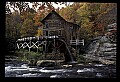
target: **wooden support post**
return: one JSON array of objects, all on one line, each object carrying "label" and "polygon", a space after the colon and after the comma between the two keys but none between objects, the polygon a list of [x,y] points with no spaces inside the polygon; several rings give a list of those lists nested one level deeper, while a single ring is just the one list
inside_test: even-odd
[{"label": "wooden support post", "polygon": [[31,38],[30,41],[29,51],[30,53],[31,43]]},{"label": "wooden support post", "polygon": [[53,54],[55,55],[56,50],[55,47],[56,49],[55,44],[55,37],[54,40],[54,53]]},{"label": "wooden support post", "polygon": [[17,45],[18,50],[20,48],[18,42]]},{"label": "wooden support post", "polygon": [[39,45],[38,47],[39,39],[37,42],[38,49],[37,47],[37,53],[38,51]]},{"label": "wooden support post", "polygon": [[84,39],[82,40],[83,42],[83,47],[84,45]]},{"label": "wooden support post", "polygon": [[29,53],[30,51],[30,46],[29,48]]},{"label": "wooden support post", "polygon": [[44,42],[45,48],[44,52],[46,52],[46,41]]},{"label": "wooden support post", "polygon": [[45,52],[44,50],[45,57],[46,59],[46,39],[45,41]]},{"label": "wooden support post", "polygon": [[37,51],[38,53],[38,49],[37,47]]},{"label": "wooden support post", "polygon": [[77,43],[76,45],[76,57],[77,55]]}]

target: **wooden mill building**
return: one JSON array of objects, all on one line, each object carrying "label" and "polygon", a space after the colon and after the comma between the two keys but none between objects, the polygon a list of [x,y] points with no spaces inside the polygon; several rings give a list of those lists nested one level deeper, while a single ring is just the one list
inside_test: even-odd
[{"label": "wooden mill building", "polygon": [[[50,36],[54,36],[59,39],[56,39],[52,42],[51,42],[48,40],[47,39],[48,44],[46,49],[46,53],[52,53],[53,49],[57,54],[58,52],[66,54],[65,56],[67,56],[68,59],[68,56],[66,55],[70,54],[71,54],[71,50],[70,50],[72,47],[73,46],[78,45],[82,42],[79,42],[78,38],[79,39],[78,35],[80,27],[79,25],[71,23],[72,22],[68,22],[64,19],[56,12],[53,10],[41,21],[43,25],[43,36],[52,37]],[[54,46],[54,50],[53,48]],[[68,50],[69,49],[69,52]]]},{"label": "wooden mill building", "polygon": [[[18,40],[17,42],[16,40],[17,48],[19,49],[24,48],[22,49],[27,48],[29,49],[29,51],[36,49],[35,50],[37,49],[37,53],[39,51],[43,53],[44,54],[44,58],[47,59],[47,58],[51,60],[51,59],[56,60],[62,59],[60,58],[63,57],[63,60],[68,61],[72,60],[76,57],[79,50],[79,46],[84,45],[84,40],[79,40],[79,32],[80,26],[76,24],[74,24],[70,22],[68,22],[64,19],[56,12],[53,10],[40,22],[44,25],[43,26],[41,29],[43,30],[43,35],[42,37],[38,37],[37,40],[35,36],[34,37],[30,37],[19,39]],[[40,48],[41,50],[38,49]]]},{"label": "wooden mill building", "polygon": [[78,36],[78,31],[80,28],[80,26],[76,24],[74,24],[70,22],[68,22],[64,19],[56,12],[53,10],[51,11],[53,12],[51,12],[41,21],[43,25],[43,36],[54,36],[54,35],[64,38],[64,40],[68,43],[66,44],[70,45],[70,40],[76,40],[78,38],[77,34]]}]

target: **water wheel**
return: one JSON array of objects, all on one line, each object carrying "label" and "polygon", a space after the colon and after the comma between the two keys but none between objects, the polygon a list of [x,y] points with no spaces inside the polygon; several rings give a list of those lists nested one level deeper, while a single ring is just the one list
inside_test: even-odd
[{"label": "water wheel", "polygon": [[[66,46],[66,43],[58,39],[53,39],[53,40],[48,42],[47,48],[46,52],[48,53],[52,53],[51,54],[55,56],[53,57],[57,56],[55,57],[59,57],[64,56],[66,61],[67,59],[69,62],[70,58],[70,55],[68,54],[68,50]],[[59,59],[60,58],[58,58],[58,59]]]},{"label": "water wheel", "polygon": [[52,40],[49,44],[48,42],[47,51],[50,53],[54,53],[52,54],[56,53],[57,54],[66,52],[65,51],[65,45],[62,41],[56,40]]}]

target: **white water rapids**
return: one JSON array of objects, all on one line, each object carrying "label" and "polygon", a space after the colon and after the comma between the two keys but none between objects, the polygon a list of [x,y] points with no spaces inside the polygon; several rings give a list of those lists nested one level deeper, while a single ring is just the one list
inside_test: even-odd
[{"label": "white water rapids", "polygon": [[[5,77],[41,77],[56,78],[94,78],[109,77],[115,77],[116,73],[116,69],[114,68],[109,67],[102,64],[97,64],[90,66],[79,65],[75,67],[66,68],[62,68],[46,67],[31,67],[26,64],[15,65],[13,64],[5,64]],[[113,76],[108,76],[111,74]]]}]

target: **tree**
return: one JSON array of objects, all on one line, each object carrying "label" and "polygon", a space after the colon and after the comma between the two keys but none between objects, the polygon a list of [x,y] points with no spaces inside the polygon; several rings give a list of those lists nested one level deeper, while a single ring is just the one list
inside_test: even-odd
[{"label": "tree", "polygon": [[18,1],[20,2],[8,2],[9,6],[10,4],[9,8],[12,8],[14,11],[17,10],[19,11],[20,15],[23,15],[25,11],[29,8],[28,2],[22,2]]},{"label": "tree", "polygon": [[[105,34],[107,29],[107,27],[106,29],[107,25],[117,22],[117,4],[115,3],[104,3],[100,5],[100,9],[99,13],[96,17],[95,21],[96,23],[96,28],[99,32],[100,33]],[[101,30],[100,31],[100,29],[101,29]]]},{"label": "tree", "polygon": [[[22,24],[21,19],[21,18],[18,12],[16,11],[17,12],[13,12],[13,13],[9,15],[7,13],[6,18],[6,38],[13,38],[18,39],[16,38],[20,36],[20,35],[19,31],[21,27]],[[18,22],[19,22],[19,23],[18,24]]]},{"label": "tree", "polygon": [[32,20],[30,19],[26,19],[23,23],[23,24],[20,31],[21,35],[21,37],[27,37],[34,36],[37,32],[37,28],[34,27],[34,24]]},{"label": "tree", "polygon": [[73,23],[78,23],[79,17],[78,13],[71,7],[68,6],[68,7],[61,9],[59,13],[65,20]]},{"label": "tree", "polygon": [[[8,50],[14,50],[15,48],[15,42],[20,36],[20,32],[19,31],[21,27],[21,20],[20,16],[18,12],[15,12],[11,14],[6,14],[6,26],[5,35],[7,47]],[[18,22],[19,22],[19,23],[18,24]]]}]

